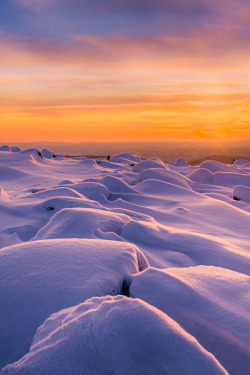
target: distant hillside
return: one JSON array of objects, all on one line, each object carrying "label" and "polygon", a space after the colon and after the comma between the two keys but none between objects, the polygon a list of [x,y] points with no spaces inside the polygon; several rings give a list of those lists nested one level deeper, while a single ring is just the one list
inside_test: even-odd
[{"label": "distant hillside", "polygon": [[65,155],[66,158],[73,158],[80,157],[78,158],[83,157],[85,157],[89,159],[96,159],[103,158],[107,158],[107,155]]},{"label": "distant hillside", "polygon": [[249,160],[250,156],[250,140],[220,143],[206,142],[180,142],[176,141],[162,142],[86,142],[78,143],[56,142],[43,142],[21,143],[0,143],[0,145],[18,146],[24,149],[35,147],[41,150],[45,148],[57,154],[63,154],[69,156],[86,156],[89,158],[96,158],[101,156],[116,155],[124,152],[128,152],[139,155],[142,159],[148,159],[152,157],[156,157],[164,161],[168,162],[182,158],[193,165],[198,164],[203,160],[212,159],[220,161],[223,163],[231,163],[233,159],[245,159]]}]

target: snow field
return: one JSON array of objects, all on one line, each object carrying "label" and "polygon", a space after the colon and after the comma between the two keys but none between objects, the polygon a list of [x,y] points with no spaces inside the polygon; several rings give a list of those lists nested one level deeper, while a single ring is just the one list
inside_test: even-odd
[{"label": "snow field", "polygon": [[237,161],[231,166],[212,161],[207,161],[198,166],[188,166],[183,158],[167,164],[156,158],[145,160],[128,153],[112,156],[110,160],[92,160],[84,158],[65,158],[47,150],[30,149],[22,151],[17,147],[1,146],[0,152],[0,282],[1,317],[0,362],[1,374],[107,374],[127,375],[148,374],[213,374],[248,375],[250,366],[250,313],[250,230],[250,169],[246,161]]}]

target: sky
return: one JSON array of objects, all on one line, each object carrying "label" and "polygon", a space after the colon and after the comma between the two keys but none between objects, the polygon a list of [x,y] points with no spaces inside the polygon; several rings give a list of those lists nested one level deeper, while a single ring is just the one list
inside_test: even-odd
[{"label": "sky", "polygon": [[0,0],[0,118],[1,142],[48,141],[79,142],[198,140],[250,139],[250,0]]}]

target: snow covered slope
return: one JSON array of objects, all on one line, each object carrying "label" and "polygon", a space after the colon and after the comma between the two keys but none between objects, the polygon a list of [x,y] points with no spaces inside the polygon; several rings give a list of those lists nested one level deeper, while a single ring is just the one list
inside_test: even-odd
[{"label": "snow covered slope", "polygon": [[104,374],[108,375],[167,374],[215,374],[248,375],[250,366],[250,173],[249,163],[238,161],[231,166],[208,160],[197,167],[188,166],[184,159],[167,164],[156,158],[141,161],[140,157],[126,153],[114,156],[109,160],[95,160],[59,157],[49,150],[22,149],[5,146],[0,149],[0,349],[0,374]]}]

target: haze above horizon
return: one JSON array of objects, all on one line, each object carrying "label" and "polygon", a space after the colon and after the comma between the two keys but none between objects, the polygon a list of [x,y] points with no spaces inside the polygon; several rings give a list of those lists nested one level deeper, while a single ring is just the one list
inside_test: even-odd
[{"label": "haze above horizon", "polygon": [[250,114],[249,107],[250,75],[249,70],[250,4],[248,0],[178,0],[133,1],[129,0],[85,0],[1,0],[0,7],[0,121],[2,139],[14,142],[30,142],[40,139],[47,139],[53,142],[118,142],[161,141],[236,140],[250,139]]}]

